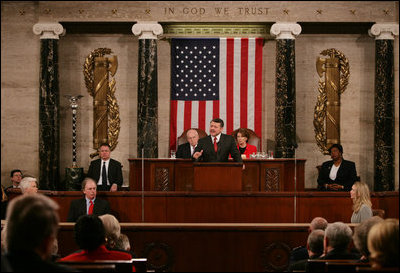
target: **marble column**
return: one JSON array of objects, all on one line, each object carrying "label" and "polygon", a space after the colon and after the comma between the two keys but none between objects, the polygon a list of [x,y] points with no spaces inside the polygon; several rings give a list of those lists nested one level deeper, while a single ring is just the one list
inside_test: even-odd
[{"label": "marble column", "polygon": [[155,22],[139,22],[133,26],[132,31],[134,35],[139,36],[138,71],[138,104],[137,127],[137,156],[142,157],[142,147],[144,150],[144,158],[158,158],[158,96],[157,73],[157,35],[161,35],[163,32],[161,25]]},{"label": "marble column", "polygon": [[64,30],[61,24],[57,23],[38,23],[33,26],[33,31],[36,35],[40,35],[41,42],[40,63],[39,88],[39,180],[39,189],[44,190],[57,190],[60,179],[60,127],[59,104],[58,62],[58,39]]},{"label": "marble column", "polygon": [[273,24],[270,31],[271,35],[276,36],[276,91],[275,128],[275,157],[280,158],[293,158],[297,146],[296,139],[296,110],[295,65],[295,37],[301,33],[301,26],[296,23],[278,23]]},{"label": "marble column", "polygon": [[394,75],[394,37],[400,32],[397,24],[383,24],[375,24],[371,27],[370,32],[376,38],[375,45],[375,108],[374,119],[375,123],[374,156],[374,191],[390,191],[394,190],[394,171],[395,141],[394,137],[395,129],[395,122]]}]

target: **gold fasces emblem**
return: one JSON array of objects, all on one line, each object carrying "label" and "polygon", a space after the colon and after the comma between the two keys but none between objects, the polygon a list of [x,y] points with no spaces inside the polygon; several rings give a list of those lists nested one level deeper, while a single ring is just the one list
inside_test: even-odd
[{"label": "gold fasces emblem", "polygon": [[84,73],[86,87],[89,93],[93,98],[93,148],[97,151],[89,155],[92,158],[98,155],[98,147],[103,143],[108,143],[111,148],[111,152],[117,146],[120,127],[119,107],[115,95],[116,88],[115,85],[116,83],[115,78],[109,79],[109,73],[113,77],[117,71],[118,63],[116,56],[104,57],[104,56],[112,53],[111,49],[105,48],[98,48],[91,52],[85,61],[83,73]]},{"label": "gold fasces emblem", "polygon": [[315,138],[318,146],[323,154],[329,154],[328,150],[331,145],[336,143],[340,143],[340,94],[344,92],[348,84],[350,74],[348,61],[344,54],[335,49],[328,49],[321,52],[320,55],[329,56],[329,58],[324,58],[318,57],[316,63],[316,69],[318,74],[321,78],[319,81],[318,89],[319,93],[314,112],[314,124]]}]

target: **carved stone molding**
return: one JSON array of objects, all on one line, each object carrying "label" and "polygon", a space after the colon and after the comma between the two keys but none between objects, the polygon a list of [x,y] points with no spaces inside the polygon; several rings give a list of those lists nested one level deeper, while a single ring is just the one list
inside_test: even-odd
[{"label": "carved stone molding", "polygon": [[59,36],[63,36],[66,32],[62,25],[58,23],[38,23],[33,26],[33,30],[34,34],[39,35],[41,35],[39,39],[59,39]]},{"label": "carved stone molding", "polygon": [[276,39],[293,39],[301,33],[302,29],[300,25],[296,23],[283,22],[281,23],[277,23],[273,24],[270,30],[270,32],[272,36],[276,36]]},{"label": "carved stone molding", "polygon": [[399,26],[398,24],[390,23],[377,23],[379,24],[374,24],[369,31],[370,35],[375,37],[376,40],[394,40],[396,35],[397,37],[399,34]]},{"label": "carved stone molding", "polygon": [[264,24],[224,24],[212,23],[208,24],[204,23],[205,24],[169,24],[163,25],[164,29],[164,37],[173,37],[184,36],[192,37],[193,35],[198,36],[227,36],[231,37],[233,35],[243,36],[260,37],[265,37],[269,36],[269,29],[268,25]]},{"label": "carved stone molding", "polygon": [[161,25],[156,22],[140,22],[132,26],[132,31],[135,36],[139,36],[139,39],[157,39],[158,35],[162,35],[163,33],[163,29]]}]

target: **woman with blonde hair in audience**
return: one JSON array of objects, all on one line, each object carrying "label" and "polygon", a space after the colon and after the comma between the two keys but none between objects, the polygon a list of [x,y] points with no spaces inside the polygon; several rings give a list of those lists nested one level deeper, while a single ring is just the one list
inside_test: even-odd
[{"label": "woman with blonde hair in audience", "polygon": [[109,214],[105,214],[100,216],[99,217],[103,223],[106,235],[106,247],[110,250],[115,249],[115,246],[121,232],[120,224],[119,222],[113,215]]},{"label": "woman with blonde hair in audience", "polygon": [[373,269],[390,268],[399,267],[399,220],[397,219],[389,218],[373,226],[370,230],[368,234],[368,248],[370,252],[370,259],[371,265]]},{"label": "woman with blonde hair in audience", "polygon": [[20,186],[22,194],[28,194],[37,193],[38,191],[38,183],[36,178],[28,176],[23,178],[20,183]]},{"label": "woman with blonde hair in audience", "polygon": [[353,200],[353,213],[351,219],[351,223],[360,223],[365,220],[370,218],[373,216],[372,211],[372,204],[370,198],[370,192],[367,184],[362,182],[358,181],[354,183],[350,192],[351,199]]}]

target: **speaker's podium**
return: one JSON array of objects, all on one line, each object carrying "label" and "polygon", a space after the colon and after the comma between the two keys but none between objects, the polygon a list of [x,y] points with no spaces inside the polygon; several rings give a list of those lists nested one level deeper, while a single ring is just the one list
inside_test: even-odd
[{"label": "speaker's podium", "polygon": [[228,162],[224,163],[219,162],[213,163],[193,163],[194,172],[193,191],[215,192],[238,191],[242,191],[242,163],[232,162],[233,163]]}]

